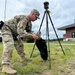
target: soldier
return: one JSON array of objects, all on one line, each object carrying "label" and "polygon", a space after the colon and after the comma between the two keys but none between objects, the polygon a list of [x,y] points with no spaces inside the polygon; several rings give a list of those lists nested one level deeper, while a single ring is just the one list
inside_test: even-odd
[{"label": "soldier", "polygon": [[7,21],[5,21],[3,26],[1,30],[2,32],[3,47],[4,48],[2,56],[2,63],[3,67],[2,68],[2,72],[5,72],[9,74],[14,74],[18,72],[12,68],[11,68],[10,64],[12,56],[12,54],[14,46],[15,46],[16,49],[18,54],[20,55],[21,59],[21,61],[25,61],[26,59],[25,55],[23,42],[21,38],[21,37],[25,38],[29,37],[34,39],[35,40],[39,38],[36,34],[31,33],[31,29],[32,27],[31,20],[33,22],[37,20],[39,17],[40,13],[37,11],[39,10],[33,9],[29,15],[25,15],[13,16],[15,17]]}]

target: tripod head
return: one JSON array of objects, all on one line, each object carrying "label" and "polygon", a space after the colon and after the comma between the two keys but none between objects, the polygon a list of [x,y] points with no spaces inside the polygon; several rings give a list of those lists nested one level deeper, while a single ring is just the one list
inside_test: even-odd
[{"label": "tripod head", "polygon": [[46,11],[49,15],[50,13],[49,9],[48,11],[49,6],[49,2],[45,1],[47,2],[44,2],[44,8],[46,9],[45,13]]},{"label": "tripod head", "polygon": [[49,2],[45,1],[47,2],[44,2],[44,8],[47,10],[49,7]]}]

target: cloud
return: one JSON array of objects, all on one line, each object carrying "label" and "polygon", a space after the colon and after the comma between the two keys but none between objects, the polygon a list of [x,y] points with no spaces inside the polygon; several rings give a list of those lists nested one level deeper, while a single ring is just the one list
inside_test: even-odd
[{"label": "cloud", "polygon": [[0,8],[2,11],[0,13],[1,17],[0,15],[0,19],[4,19],[4,13],[6,13],[5,17],[6,15],[6,20],[7,20],[20,13],[22,12],[20,11],[24,8],[26,7],[23,5],[23,4],[16,0],[12,0],[11,2],[11,0],[7,0],[6,7],[6,12],[4,12],[5,8],[5,0],[0,0]]},{"label": "cloud", "polygon": [[[60,37],[61,37],[60,33],[62,33],[62,36],[64,34],[63,30],[62,32],[57,30],[57,28],[70,24],[74,23],[75,13],[75,7],[74,9],[75,5],[75,0],[47,0],[49,3],[49,10],[51,11],[50,15],[55,28],[59,36]],[[33,24],[33,29],[36,33],[37,32],[40,26],[42,19],[45,9],[44,8],[44,4],[42,4],[46,1],[44,0],[35,0],[37,1],[33,0],[26,0],[28,1],[24,0],[14,0],[10,1],[12,0],[7,0],[7,5],[6,16],[6,20],[10,19],[11,18],[16,15],[23,14],[29,14],[32,9],[34,8],[39,10],[40,14],[40,20],[35,21]],[[5,0],[0,0],[0,11],[1,9],[0,14],[0,20],[4,20],[4,12],[5,4]],[[43,33],[44,34],[45,34],[46,24],[46,16],[44,19],[43,25],[41,29]],[[48,25],[49,23],[49,31],[51,35],[54,35],[53,31],[54,33],[54,31],[52,26],[50,22],[50,19]]]}]

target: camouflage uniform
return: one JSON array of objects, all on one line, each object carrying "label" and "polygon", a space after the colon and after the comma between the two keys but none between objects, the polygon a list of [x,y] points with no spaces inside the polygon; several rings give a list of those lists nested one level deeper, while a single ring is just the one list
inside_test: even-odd
[{"label": "camouflage uniform", "polygon": [[[3,47],[4,49],[2,57],[2,64],[10,64],[11,56],[12,58],[12,52],[15,45],[15,47],[18,53],[21,57],[24,57],[25,55],[23,43],[21,39],[19,39],[15,41],[14,40],[13,36],[14,38],[13,31],[16,35],[18,34],[23,37],[26,38],[26,37],[30,37],[31,33],[30,34],[32,26],[30,19],[29,21],[29,16],[21,15],[18,16],[15,16],[15,17],[5,22],[5,25],[3,26],[1,32],[2,30]],[[30,31],[28,33],[25,28],[26,28]],[[11,31],[12,28],[13,32]]]},{"label": "camouflage uniform", "polygon": [[[24,15],[20,15],[16,16],[13,18],[5,22],[4,23],[1,29],[2,35],[3,45],[4,51],[3,49],[2,62],[3,65],[2,72],[4,72],[8,74],[15,74],[18,72],[12,68],[11,68],[10,63],[12,56],[12,52],[15,45],[15,47],[22,60],[23,62],[25,58],[26,61],[25,55],[23,41],[22,43],[21,37],[25,38],[33,36],[32,35],[31,30],[32,26],[31,22],[32,20],[33,22],[33,18],[34,20],[35,21],[38,17],[39,19],[39,15],[40,15],[38,11],[35,9],[34,8],[28,16]],[[35,19],[33,15],[34,13],[36,18],[36,19]],[[32,16],[32,17],[30,22],[30,16]]]}]

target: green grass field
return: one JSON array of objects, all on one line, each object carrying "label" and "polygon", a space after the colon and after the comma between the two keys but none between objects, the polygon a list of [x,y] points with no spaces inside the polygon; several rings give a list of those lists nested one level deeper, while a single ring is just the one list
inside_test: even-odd
[{"label": "green grass field", "polygon": [[[60,47],[58,42],[50,42],[50,50],[51,64],[51,69],[49,69],[49,62],[50,62],[49,60],[45,62],[46,61],[42,61],[42,57],[41,59],[40,54],[37,48],[35,47],[32,57],[31,59],[30,56],[32,51],[32,49],[34,44],[32,43],[25,43],[24,46],[26,54],[26,57],[30,59],[32,60],[31,61],[27,61],[23,63],[21,63],[19,62],[20,58],[15,49],[13,50],[12,61],[11,61],[13,68],[14,68],[16,69],[18,73],[15,75],[75,75],[75,42],[71,42],[69,41],[67,42],[61,42],[62,45],[66,55],[64,55]],[[0,44],[0,75],[6,75],[8,74],[1,73],[2,66],[1,62],[1,58],[3,50],[3,46],[4,45]]]}]

